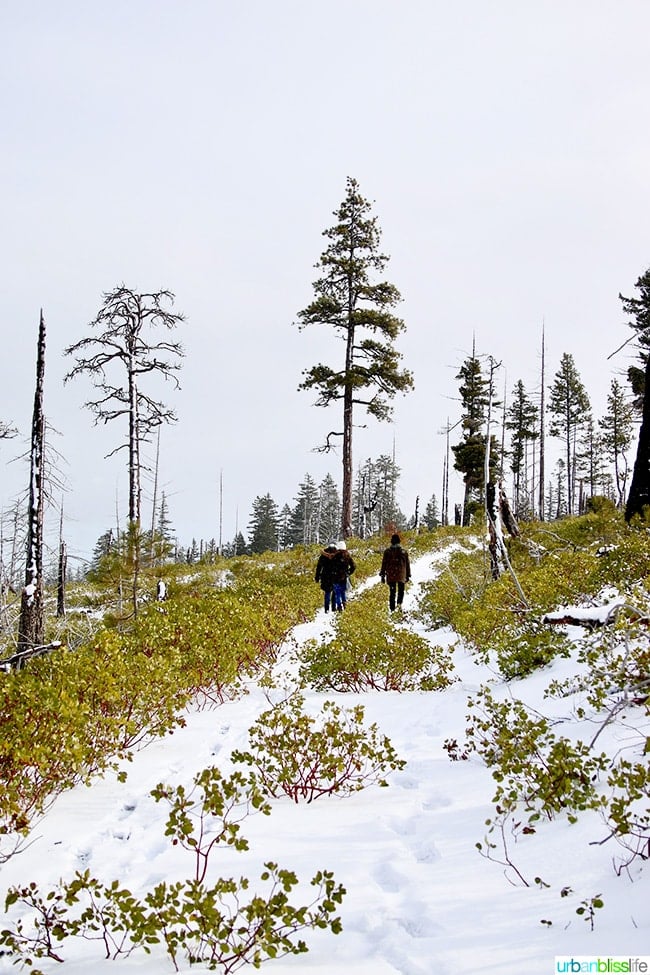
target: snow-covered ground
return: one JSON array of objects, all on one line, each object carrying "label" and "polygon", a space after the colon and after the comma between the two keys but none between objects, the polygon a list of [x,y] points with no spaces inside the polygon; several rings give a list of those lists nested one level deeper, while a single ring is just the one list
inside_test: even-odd
[{"label": "snow-covered ground", "polygon": [[[213,868],[220,876],[258,876],[260,863],[269,859],[296,872],[306,885],[303,898],[294,892],[293,903],[309,901],[308,881],[319,868],[331,870],[348,891],[341,906],[342,934],[306,931],[309,953],[266,962],[263,969],[276,975],[478,975],[547,975],[555,971],[555,956],[641,956],[650,954],[650,901],[648,882],[637,859],[630,872],[617,877],[612,866],[612,844],[592,845],[606,833],[595,814],[585,814],[572,826],[563,818],[541,825],[536,833],[511,844],[510,855],[532,886],[513,885],[500,865],[481,856],[475,847],[484,837],[495,785],[478,757],[452,762],[443,744],[448,738],[463,743],[468,694],[495,677],[460,648],[455,649],[456,682],[442,693],[304,694],[310,710],[329,697],[347,706],[362,701],[368,722],[376,722],[408,765],[390,776],[388,789],[374,786],[346,798],[322,798],[306,806],[276,798],[271,816],[253,815],[241,827],[250,844],[249,853],[216,850]],[[248,694],[216,709],[187,714],[187,726],[137,752],[123,785],[113,776],[62,795],[34,829],[29,847],[0,869],[0,898],[8,886],[36,880],[42,890],[86,867],[102,882],[116,878],[138,895],[162,880],[190,875],[184,864],[188,856],[164,837],[165,808],[148,795],[159,781],[189,784],[197,770],[215,763],[228,772],[230,751],[246,745],[248,728],[269,704],[269,693],[251,685]],[[61,947],[68,975],[121,971],[158,975],[174,969],[162,950],[149,956],[139,952],[115,962],[103,960],[101,944],[69,939]],[[542,699],[550,678],[570,674],[571,662],[562,661],[516,685],[516,694],[529,704],[569,725],[575,701]],[[304,640],[323,637],[332,623],[321,610],[313,620],[294,629],[277,671],[291,681],[291,658]],[[428,555],[415,561],[404,609],[413,608],[419,585],[436,573],[441,557]],[[600,894],[605,906],[595,914],[594,928],[575,912],[581,901]],[[38,966],[46,973],[62,970],[55,961],[41,960]],[[15,971],[8,958],[0,958],[0,973]],[[451,642],[454,634],[438,631],[435,643]],[[512,693],[502,684],[496,694]],[[538,875],[548,887],[533,884]]]}]

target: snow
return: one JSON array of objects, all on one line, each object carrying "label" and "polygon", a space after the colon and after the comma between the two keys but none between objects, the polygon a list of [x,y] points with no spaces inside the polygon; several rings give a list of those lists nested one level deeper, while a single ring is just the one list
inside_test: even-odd
[{"label": "snow", "polygon": [[[535,834],[510,841],[510,856],[531,886],[523,886],[510,870],[480,855],[475,844],[484,840],[495,784],[477,755],[453,762],[443,744],[449,739],[464,742],[468,697],[489,681],[496,697],[515,696],[570,729],[577,701],[542,697],[550,680],[571,675],[576,667],[567,659],[510,686],[495,680],[494,671],[476,663],[450,630],[429,635],[438,645],[453,644],[457,680],[446,691],[349,695],[305,693],[306,705],[313,712],[328,698],[346,706],[363,702],[367,723],[376,722],[408,765],[389,776],[387,789],[375,785],[346,798],[321,798],[306,806],[275,798],[271,816],[253,814],[242,825],[250,851],[216,850],[212,869],[222,876],[259,876],[260,865],[268,859],[296,872],[305,885],[290,898],[295,904],[309,901],[309,880],[319,868],[331,870],[348,891],[340,908],[343,932],[306,931],[309,952],[264,963],[268,975],[437,975],[545,975],[554,971],[554,956],[642,956],[650,951],[648,879],[639,860],[619,877],[613,869],[611,844],[597,845],[607,832],[595,813],[583,814],[573,826],[562,817],[541,824]],[[0,899],[8,886],[36,881],[43,890],[85,868],[104,883],[116,878],[138,895],[162,880],[192,875],[188,855],[164,837],[165,808],[148,794],[158,782],[189,785],[196,771],[214,763],[228,773],[232,749],[247,747],[247,730],[259,714],[291,688],[302,642],[328,634],[333,620],[322,611],[290,633],[277,668],[278,687],[270,690],[251,684],[247,694],[216,709],[189,711],[186,727],[141,749],[128,764],[125,784],[112,776],[62,795],[34,828],[27,848],[0,868]],[[138,951],[114,964],[104,959],[100,944],[70,938],[62,947],[66,975],[120,971],[156,975],[174,970],[162,948],[148,956]],[[414,560],[404,605],[407,626],[419,627],[411,615],[420,584],[438,570],[440,554]],[[605,902],[592,927],[575,912],[581,901],[599,894]],[[55,961],[38,960],[38,967],[48,974],[62,969]],[[8,958],[0,957],[0,973],[15,971]],[[538,875],[548,887],[534,884]]]}]

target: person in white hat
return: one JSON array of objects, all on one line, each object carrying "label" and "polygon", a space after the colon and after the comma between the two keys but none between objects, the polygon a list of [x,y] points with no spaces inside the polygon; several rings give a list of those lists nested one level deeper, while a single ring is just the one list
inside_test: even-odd
[{"label": "person in white hat", "polygon": [[346,594],[349,578],[355,570],[356,567],[353,559],[347,548],[345,541],[342,540],[337,543],[337,552],[333,560],[332,571],[334,604],[333,608],[337,611],[342,611],[346,604]]}]

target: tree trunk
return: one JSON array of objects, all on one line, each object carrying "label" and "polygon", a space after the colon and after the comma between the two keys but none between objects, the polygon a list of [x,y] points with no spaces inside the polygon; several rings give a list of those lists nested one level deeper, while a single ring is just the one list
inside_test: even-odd
[{"label": "tree trunk", "polygon": [[545,343],[544,326],[542,332],[541,365],[540,415],[539,417],[540,421],[539,436],[540,443],[539,452],[539,482],[538,517],[542,523],[545,519],[545,443],[544,439],[545,429],[544,421],[545,403],[545,393],[544,389],[545,377]]},{"label": "tree trunk", "polygon": [[499,545],[497,535],[497,521],[498,515],[496,511],[496,490],[494,484],[487,482],[486,484],[485,507],[487,519],[489,538],[488,548],[490,559],[490,569],[493,581],[500,577],[499,557]]},{"label": "tree trunk", "polygon": [[[344,390],[343,405],[343,448],[342,513],[341,535],[344,540],[352,535],[353,513],[353,494],[352,490],[353,480],[352,438],[353,420],[353,390],[351,384],[347,383]],[[353,311],[350,311],[346,351],[346,374],[349,375],[353,361],[354,337],[354,326],[351,320]]]},{"label": "tree trunk", "polygon": [[41,310],[39,327],[35,392],[30,455],[30,477],[26,556],[25,584],[22,592],[18,636],[18,653],[43,644],[44,630],[42,562],[44,505],[44,480],[43,461],[45,424],[43,410],[43,400],[45,361],[45,324]]},{"label": "tree trunk", "polygon": [[65,592],[67,569],[67,553],[66,544],[63,537],[63,504],[61,508],[60,529],[58,570],[57,587],[57,618],[65,617]]},{"label": "tree trunk", "polygon": [[508,533],[513,537],[519,536],[520,532],[516,519],[512,512],[508,499],[503,489],[502,485],[500,485],[499,496],[499,511],[501,519]]},{"label": "tree trunk", "polygon": [[61,540],[59,551],[57,590],[57,617],[61,618],[65,616],[65,593],[67,566],[67,551],[65,541]]},{"label": "tree trunk", "polygon": [[646,361],[645,376],[645,387],[643,403],[643,411],[636,457],[635,461],[630,489],[625,511],[625,519],[628,524],[635,515],[642,516],[644,507],[650,504],[650,355]]},{"label": "tree trunk", "polygon": [[152,565],[156,565],[156,545],[155,538],[156,516],[159,469],[160,445],[160,426],[158,426],[157,435],[156,453],[154,475],[152,506],[151,528],[150,537],[150,560]]}]

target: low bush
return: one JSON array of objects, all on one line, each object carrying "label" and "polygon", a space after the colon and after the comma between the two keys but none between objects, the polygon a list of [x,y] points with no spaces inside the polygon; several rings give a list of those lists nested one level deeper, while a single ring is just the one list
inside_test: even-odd
[{"label": "low bush", "polygon": [[365,690],[397,691],[442,689],[452,682],[453,665],[450,652],[430,644],[426,639],[387,616],[387,589],[378,585],[358,598],[349,601],[346,610],[337,616],[334,634],[330,640],[308,642],[303,648],[300,675],[302,682],[319,690],[328,690],[357,692]]},{"label": "low bush", "polygon": [[388,771],[403,768],[406,763],[398,758],[389,739],[381,735],[376,724],[365,726],[363,705],[345,709],[331,701],[325,701],[320,714],[313,716],[304,711],[304,696],[296,694],[261,715],[249,731],[249,749],[232,752],[232,761],[250,766],[265,792],[274,797],[284,794],[296,802],[310,802],[324,795],[348,795],[373,783],[385,785]]},{"label": "low bush", "polygon": [[194,861],[193,876],[186,880],[159,883],[140,898],[114,880],[106,884],[84,872],[42,894],[35,882],[8,890],[6,911],[18,906],[28,913],[0,933],[0,945],[15,961],[32,967],[33,975],[42,975],[33,963],[42,957],[64,962],[61,945],[72,936],[100,942],[107,959],[130,955],[137,948],[149,954],[157,945],[164,947],[176,971],[182,961],[230,974],[247,963],[258,969],[264,960],[308,951],[301,933],[319,927],[339,934],[342,924],[336,912],[346,892],[329,871],[319,870],[309,882],[316,892],[309,903],[295,907],[288,898],[299,882],[295,874],[267,861],[259,878],[265,893],[247,894],[251,882],[245,877],[208,879],[211,856],[220,843],[246,850],[248,844],[239,831],[240,821],[253,809],[271,812],[252,775],[247,778],[237,773],[226,780],[216,767],[199,772],[189,793],[182,787],[160,784],[151,792],[155,799],[170,804],[166,833],[174,843],[190,853]]},{"label": "low bush", "polygon": [[579,741],[573,742],[555,734],[546,718],[531,714],[521,701],[497,701],[488,687],[482,687],[475,697],[467,701],[472,713],[468,716],[467,737],[469,749],[477,752],[491,769],[497,788],[492,801],[501,814],[507,814],[520,807],[529,814],[529,824],[544,815],[550,820],[557,814],[568,810],[569,820],[574,819],[577,812],[601,807],[605,799],[596,791],[595,784],[608,767],[608,756],[604,753],[593,753],[589,744]]}]

